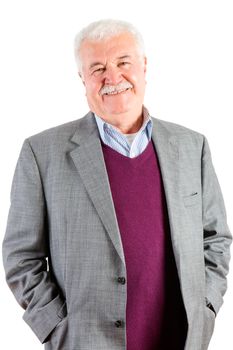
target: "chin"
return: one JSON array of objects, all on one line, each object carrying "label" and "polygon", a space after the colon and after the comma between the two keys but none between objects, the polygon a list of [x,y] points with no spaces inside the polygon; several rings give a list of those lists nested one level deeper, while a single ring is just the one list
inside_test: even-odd
[{"label": "chin", "polygon": [[132,106],[131,108],[128,106],[123,106],[125,107],[121,106],[123,107],[116,106],[116,108],[106,108],[105,110],[107,114],[117,115],[122,114],[128,113],[131,109],[132,111]]},{"label": "chin", "polygon": [[129,110],[121,110],[117,111],[113,110],[115,111],[107,111],[104,113],[108,116],[112,116],[112,117],[116,116],[117,117],[121,116],[123,117],[127,112],[128,114]]}]

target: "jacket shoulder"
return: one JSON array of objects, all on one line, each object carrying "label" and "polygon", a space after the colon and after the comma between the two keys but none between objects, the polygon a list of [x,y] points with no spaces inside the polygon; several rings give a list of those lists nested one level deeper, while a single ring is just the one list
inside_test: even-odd
[{"label": "jacket shoulder", "polygon": [[160,119],[156,118],[155,119],[155,124],[157,120],[163,128],[164,127],[170,135],[175,137],[182,143],[190,142],[196,145],[202,146],[205,139],[206,138],[204,134],[195,130],[180,124]]},{"label": "jacket shoulder", "polygon": [[201,133],[195,130],[180,124],[169,121],[164,120],[156,118],[154,119],[158,120],[171,134],[177,135],[178,134],[187,134],[203,138],[204,135]]},{"label": "jacket shoulder", "polygon": [[79,120],[74,120],[69,122],[59,125],[43,130],[37,133],[32,135],[27,138],[30,142],[34,143],[41,142],[52,139],[55,140],[58,138],[61,138],[72,134],[72,131],[78,126]]},{"label": "jacket shoulder", "polygon": [[64,123],[44,130],[28,137],[26,139],[34,150],[43,150],[51,148],[51,146],[54,150],[56,147],[61,148],[61,145],[67,144],[72,137],[75,132],[82,124],[83,119],[89,116],[88,115],[88,114],[84,116],[84,117]]}]

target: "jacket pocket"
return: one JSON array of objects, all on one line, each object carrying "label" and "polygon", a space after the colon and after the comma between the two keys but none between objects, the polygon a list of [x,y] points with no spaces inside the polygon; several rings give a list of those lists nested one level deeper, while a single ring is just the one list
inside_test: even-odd
[{"label": "jacket pocket", "polygon": [[47,350],[64,350],[69,349],[68,344],[68,316],[66,316],[60,321],[54,329],[51,334],[48,342],[44,344],[46,345],[45,348]]},{"label": "jacket pocket", "polygon": [[201,349],[205,350],[208,349],[209,344],[214,330],[215,322],[215,315],[214,313],[208,306],[204,305],[204,321],[203,334],[202,338],[203,340]]},{"label": "jacket pocket", "polygon": [[189,195],[183,196],[183,201],[185,206],[187,207],[196,205],[200,203],[200,193],[198,192],[194,192]]},{"label": "jacket pocket", "polygon": [[58,313],[58,316],[62,319],[67,316],[67,306],[66,301],[65,301],[62,306]]},{"label": "jacket pocket", "polygon": [[68,319],[67,306],[66,302],[64,302],[58,313],[59,318],[61,319],[60,321],[53,330],[50,334],[45,344],[45,349],[48,350],[64,350],[69,348],[67,347],[66,349],[65,345],[67,343],[68,323]]}]

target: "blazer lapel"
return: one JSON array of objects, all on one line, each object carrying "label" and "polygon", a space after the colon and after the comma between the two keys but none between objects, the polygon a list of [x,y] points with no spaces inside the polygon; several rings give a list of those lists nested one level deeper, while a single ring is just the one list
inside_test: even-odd
[{"label": "blazer lapel", "polygon": [[93,113],[89,112],[86,116],[79,120],[79,127],[73,136],[71,141],[77,144],[77,147],[70,152],[70,154],[87,191],[97,211],[99,216],[111,239],[116,250],[125,266],[124,253],[121,238],[114,207],[107,171],[105,165],[102,149],[99,136],[99,133]]},{"label": "blazer lapel", "polygon": [[178,272],[181,281],[180,251],[180,240],[182,213],[180,193],[181,193],[180,186],[181,187],[179,165],[179,139],[169,131],[159,119],[152,117],[153,121],[152,139],[154,143],[160,165],[160,169],[163,182],[168,214],[172,244]]}]

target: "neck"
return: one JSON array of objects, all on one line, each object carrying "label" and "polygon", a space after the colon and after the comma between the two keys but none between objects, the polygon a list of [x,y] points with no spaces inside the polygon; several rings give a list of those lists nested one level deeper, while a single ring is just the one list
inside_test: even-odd
[{"label": "neck", "polygon": [[128,134],[135,133],[140,129],[143,123],[144,119],[143,111],[141,108],[141,110],[136,116],[132,117],[132,114],[130,112],[122,114],[123,115],[104,116],[100,116],[103,120],[110,124],[117,130],[124,134]]},{"label": "neck", "polygon": [[124,134],[129,134],[136,133],[141,127],[143,123],[143,115],[140,115],[137,119],[132,122],[128,121],[127,123],[127,120],[121,123],[120,124],[117,120],[115,124],[112,124],[114,128],[115,128],[119,131]]}]

